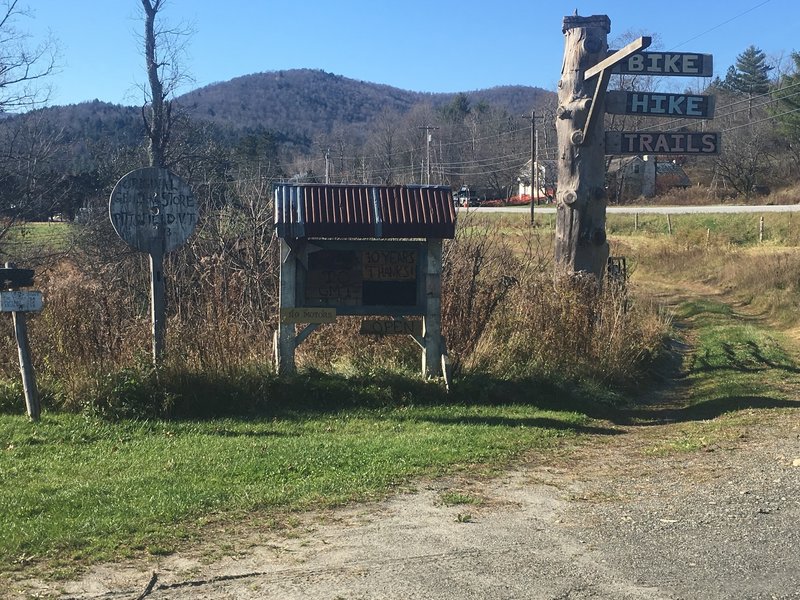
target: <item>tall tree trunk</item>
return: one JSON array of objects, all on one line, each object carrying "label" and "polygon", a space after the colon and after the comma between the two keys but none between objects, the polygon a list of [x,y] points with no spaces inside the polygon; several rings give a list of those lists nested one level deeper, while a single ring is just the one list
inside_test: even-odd
[{"label": "tall tree trunk", "polygon": [[610,30],[610,19],[605,15],[582,17],[576,16],[564,17],[565,50],[561,78],[558,84],[558,107],[556,123],[558,138],[558,171],[555,258],[558,269],[567,273],[588,272],[602,279],[609,252],[605,229],[606,201],[604,155],[603,94],[599,95],[591,125],[584,138],[582,134],[592,102],[592,97],[602,75],[598,75],[587,81],[583,78],[585,70],[603,60],[607,54],[607,35]]}]

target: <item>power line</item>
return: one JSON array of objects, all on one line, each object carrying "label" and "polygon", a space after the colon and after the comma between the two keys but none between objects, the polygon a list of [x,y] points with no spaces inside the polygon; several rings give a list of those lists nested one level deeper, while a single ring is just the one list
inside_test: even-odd
[{"label": "power line", "polygon": [[800,112],[800,107],[795,109],[774,115],[761,119],[755,121],[751,121],[735,126],[722,130],[722,132],[726,132],[731,131],[745,127],[754,125],[760,123],[770,121],[791,114],[795,113]]},{"label": "power line", "polygon": [[696,40],[717,29],[769,3],[772,0],[764,0],[763,2],[744,11],[715,26],[700,33],[691,38],[672,47],[669,51],[676,50],[684,45]]}]

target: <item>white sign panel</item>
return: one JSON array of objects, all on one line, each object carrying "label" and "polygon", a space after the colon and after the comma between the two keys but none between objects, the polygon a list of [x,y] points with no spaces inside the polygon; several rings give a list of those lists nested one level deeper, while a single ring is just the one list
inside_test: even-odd
[{"label": "white sign panel", "polygon": [[42,310],[43,306],[43,302],[42,293],[37,291],[0,291],[0,312],[38,312]]}]

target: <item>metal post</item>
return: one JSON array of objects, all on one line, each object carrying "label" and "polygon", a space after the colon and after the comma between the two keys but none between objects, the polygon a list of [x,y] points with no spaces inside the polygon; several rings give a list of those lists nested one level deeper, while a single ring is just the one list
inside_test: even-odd
[{"label": "metal post", "polygon": [[158,251],[149,252],[151,276],[151,310],[152,332],[152,348],[153,364],[157,369],[162,365],[165,344],[166,320],[166,294],[163,267],[163,253]]}]

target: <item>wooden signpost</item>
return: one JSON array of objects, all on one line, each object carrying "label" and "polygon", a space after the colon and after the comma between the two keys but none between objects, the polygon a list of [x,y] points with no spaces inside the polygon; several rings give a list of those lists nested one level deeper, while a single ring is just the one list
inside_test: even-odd
[{"label": "wooden signpost", "polygon": [[593,273],[598,280],[603,279],[607,266],[609,251],[605,228],[606,197],[605,182],[605,154],[716,155],[720,150],[720,134],[713,132],[604,132],[603,113],[681,118],[707,119],[714,116],[714,97],[705,95],[646,92],[606,92],[610,76],[614,74],[708,77],[714,73],[712,55],[683,52],[646,52],[652,39],[643,36],[617,52],[607,50],[607,35],[610,31],[610,19],[605,15],[582,17],[577,15],[564,17],[565,50],[558,90],[557,128],[558,136],[558,170],[555,254],[557,269],[572,274],[580,272]]},{"label": "wooden signpost", "polygon": [[194,231],[197,223],[198,207],[191,189],[177,176],[166,169],[155,167],[146,167],[132,171],[121,178],[113,189],[109,203],[109,212],[112,225],[119,236],[132,247],[149,255],[151,271],[151,309],[153,344],[153,361],[156,366],[160,366],[163,351],[166,326],[165,285],[163,271],[163,256],[182,245]]},{"label": "wooden signpost", "polygon": [[0,312],[11,312],[18,352],[19,361],[27,412],[28,416],[34,421],[40,418],[40,404],[28,341],[26,317],[26,313],[41,311],[43,306],[42,295],[39,291],[21,291],[16,288],[33,286],[34,271],[26,269],[17,269],[13,263],[6,263],[4,268],[0,268],[0,289],[5,290],[0,292]]}]

